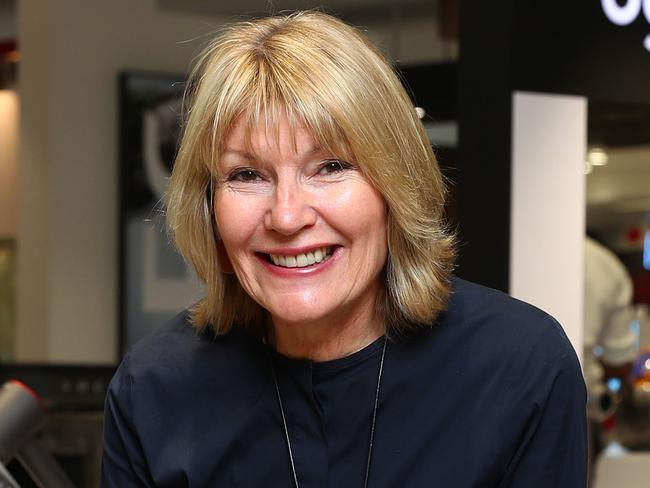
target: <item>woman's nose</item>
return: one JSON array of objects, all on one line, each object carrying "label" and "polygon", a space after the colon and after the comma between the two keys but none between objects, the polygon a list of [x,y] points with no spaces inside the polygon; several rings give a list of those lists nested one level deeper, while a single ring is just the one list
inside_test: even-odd
[{"label": "woman's nose", "polygon": [[316,223],[317,213],[313,206],[313,202],[314,196],[305,190],[298,182],[288,181],[279,181],[276,187],[270,207],[265,216],[265,225],[268,230],[272,230],[284,235],[292,235],[304,228],[312,226]]}]

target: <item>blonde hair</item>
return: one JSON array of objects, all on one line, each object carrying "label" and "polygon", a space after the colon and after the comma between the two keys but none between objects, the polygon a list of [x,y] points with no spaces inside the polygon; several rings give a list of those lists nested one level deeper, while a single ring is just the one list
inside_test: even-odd
[{"label": "blonde hair", "polygon": [[443,224],[445,185],[429,142],[412,104],[400,81],[383,55],[357,30],[335,18],[317,11],[306,11],[234,24],[224,29],[205,49],[189,78],[185,99],[189,101],[180,148],[174,167],[166,200],[168,225],[176,246],[206,285],[206,296],[191,308],[191,322],[200,329],[210,323],[217,334],[228,332],[234,323],[244,326],[253,325],[265,312],[244,292],[235,275],[224,273],[218,262],[219,244],[212,213],[211,188],[217,174],[217,164],[234,121],[243,119],[249,129],[261,123],[273,129],[280,114],[288,119],[291,128],[305,127],[320,146],[331,153],[352,158],[365,176],[382,194],[388,209],[388,258],[384,272],[385,288],[377,304],[377,311],[389,328],[431,323],[445,307],[449,293],[449,281],[455,255],[454,240]]}]

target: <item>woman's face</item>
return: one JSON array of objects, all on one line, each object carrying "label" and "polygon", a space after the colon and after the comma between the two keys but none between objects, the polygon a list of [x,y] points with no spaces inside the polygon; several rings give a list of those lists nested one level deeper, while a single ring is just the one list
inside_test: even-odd
[{"label": "woman's face", "polygon": [[287,121],[281,121],[277,137],[260,126],[252,131],[251,145],[246,144],[244,126],[240,123],[236,124],[226,142],[226,149],[219,162],[221,177],[215,193],[214,208],[218,231],[230,262],[241,284],[248,294],[270,313],[275,323],[298,324],[326,320],[333,324],[348,320],[371,320],[374,314],[375,300],[382,287],[381,272],[387,259],[386,208],[384,200],[352,162],[343,161],[319,148],[306,130],[297,130],[293,140]]}]

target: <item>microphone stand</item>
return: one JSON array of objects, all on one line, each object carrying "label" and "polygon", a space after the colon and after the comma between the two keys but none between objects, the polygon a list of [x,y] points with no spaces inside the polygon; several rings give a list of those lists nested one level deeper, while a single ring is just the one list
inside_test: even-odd
[{"label": "microphone stand", "polygon": [[44,444],[42,440],[37,438],[30,441],[17,453],[16,457],[27,473],[39,488],[75,488],[70,480]]},{"label": "microphone stand", "polygon": [[0,488],[20,488],[20,487],[2,463],[0,461]]}]

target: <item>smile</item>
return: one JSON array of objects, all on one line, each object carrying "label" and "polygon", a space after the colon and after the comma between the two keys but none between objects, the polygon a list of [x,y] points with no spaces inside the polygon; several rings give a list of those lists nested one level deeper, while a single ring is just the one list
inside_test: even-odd
[{"label": "smile", "polygon": [[282,255],[268,254],[269,258],[272,263],[277,266],[289,268],[301,268],[311,266],[315,264],[323,262],[331,257],[333,250],[332,246],[318,248],[308,252],[295,255]]}]

